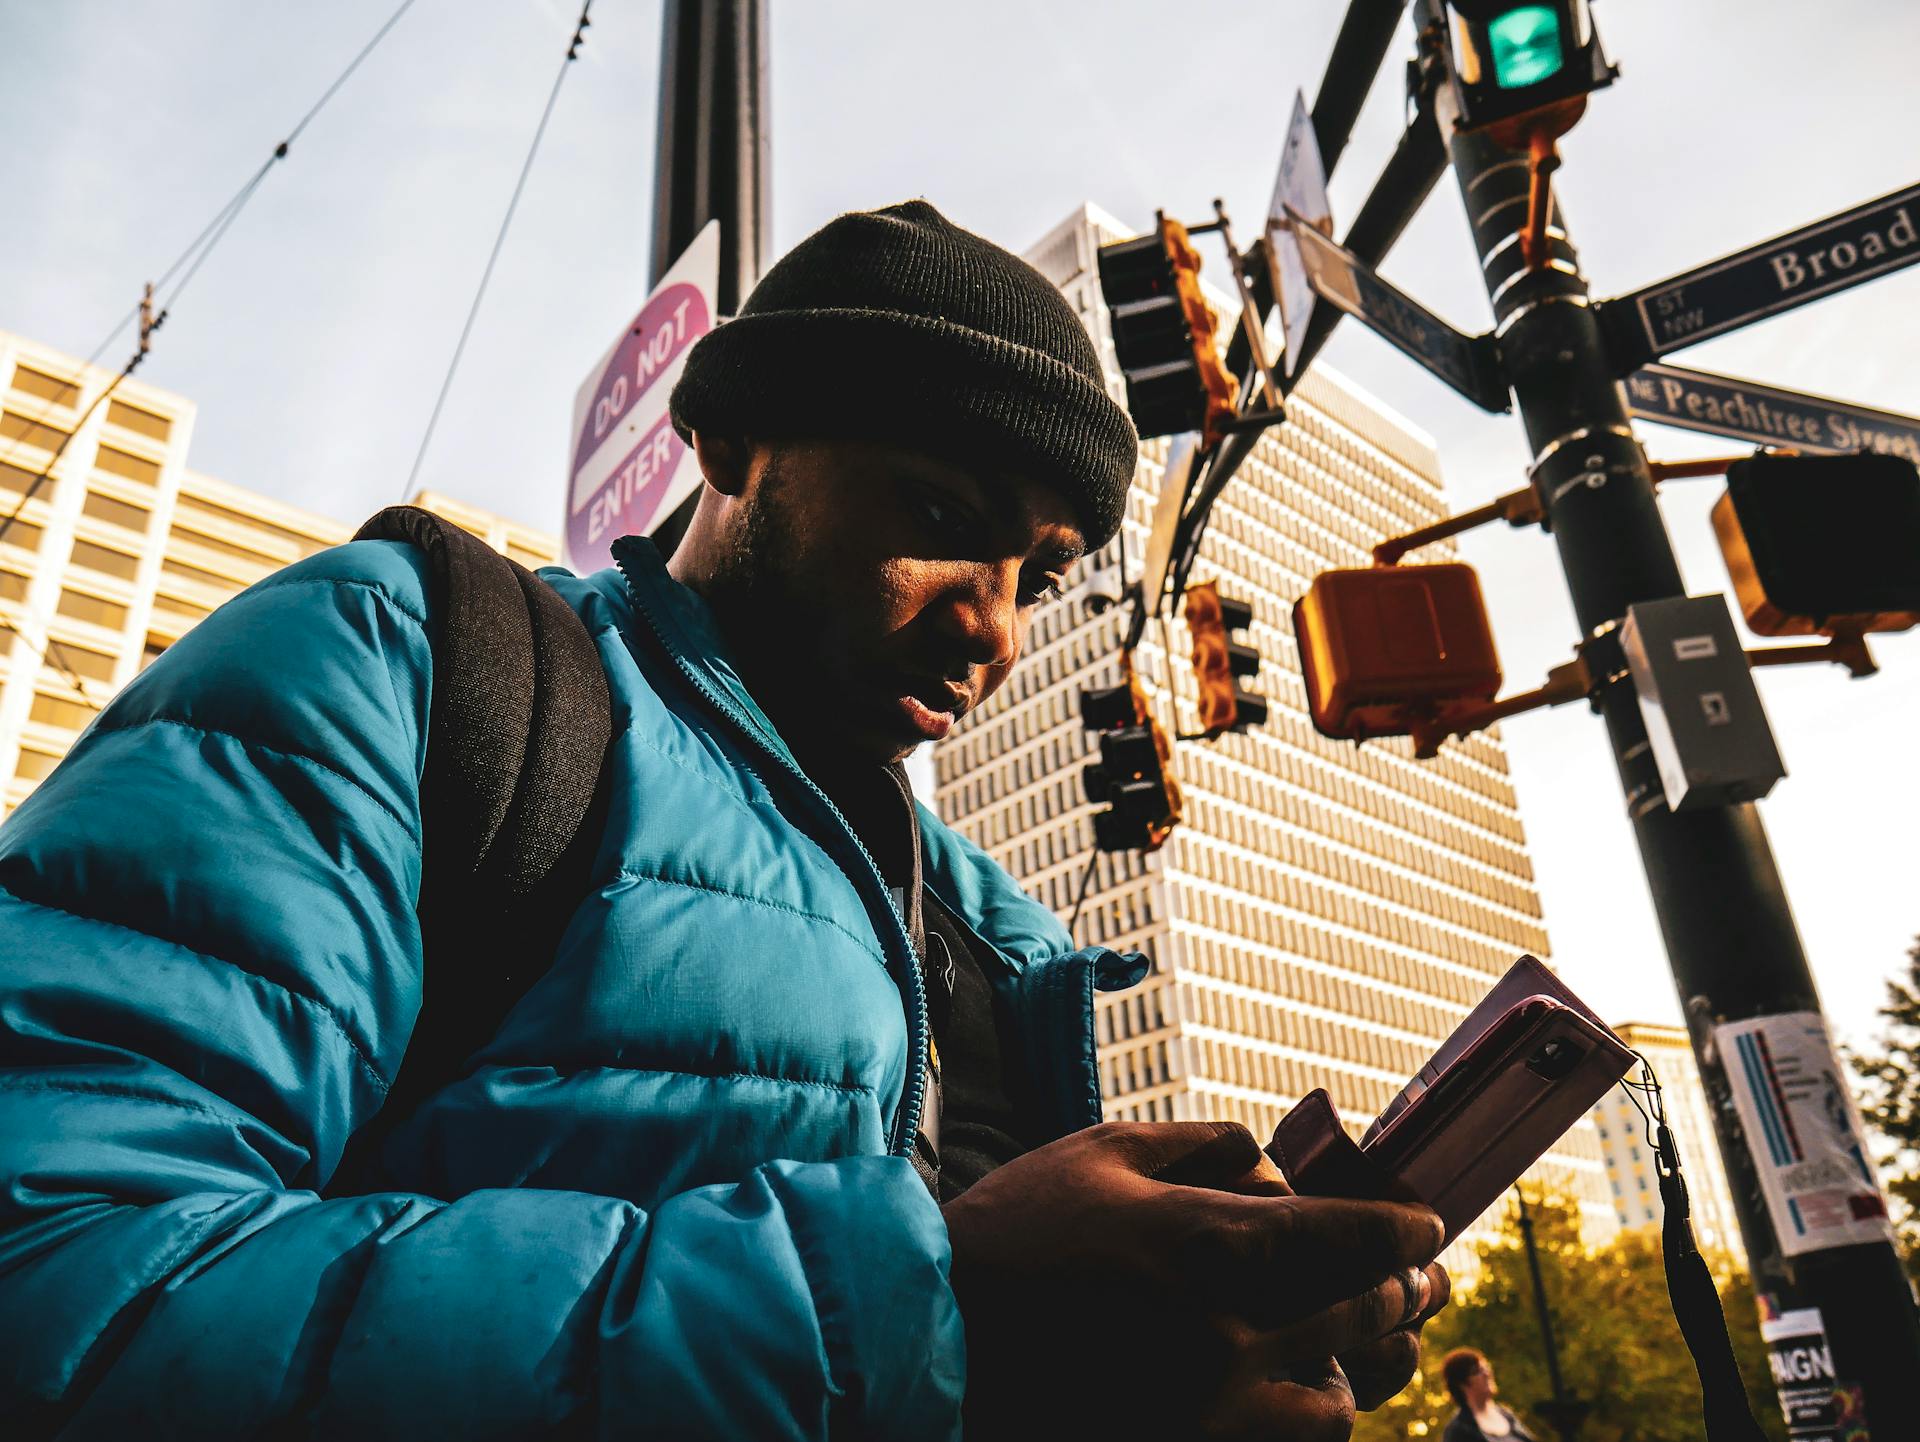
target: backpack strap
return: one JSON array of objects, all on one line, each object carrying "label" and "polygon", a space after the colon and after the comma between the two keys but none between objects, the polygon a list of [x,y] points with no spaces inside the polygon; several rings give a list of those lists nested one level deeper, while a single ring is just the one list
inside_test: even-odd
[{"label": "backpack strap", "polygon": [[611,734],[611,702],[602,661],[584,623],[550,585],[453,523],[414,506],[383,509],[354,536],[415,545],[427,560],[434,669],[421,796],[423,871],[418,909],[424,949],[423,1003],[398,1074],[378,1115],[352,1137],[329,1192],[379,1185],[379,1154],[391,1132],[436,1090],[454,1080],[550,962],[565,926],[585,891],[605,808],[598,784]]}]

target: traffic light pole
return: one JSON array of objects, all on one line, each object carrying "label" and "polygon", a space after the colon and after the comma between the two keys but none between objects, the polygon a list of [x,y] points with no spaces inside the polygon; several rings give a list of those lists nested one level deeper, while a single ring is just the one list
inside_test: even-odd
[{"label": "traffic light pole", "polygon": [[[1793,1013],[1820,1013],[1819,999],[1759,815],[1753,804],[1670,811],[1625,663],[1597,666],[1597,705],[1604,720],[1700,1070],[1715,1103],[1713,1118],[1757,1292],[1771,1313],[1818,1309],[1839,1388],[1860,1387],[1873,1438],[1907,1436],[1920,1366],[1920,1331],[1911,1294],[1892,1242],[1872,1242],[1786,1255],[1771,1220],[1756,1164],[1733,1104],[1727,1067],[1714,1048],[1716,1026]],[[1519,239],[1528,213],[1529,161],[1477,133],[1458,132],[1444,100],[1439,114],[1494,311],[1500,350],[1534,457],[1533,470],[1581,630],[1603,647],[1632,603],[1684,594],[1682,578],[1658,509],[1646,454],[1634,437],[1562,213],[1553,212],[1547,266],[1528,270]],[[1416,0],[1415,26],[1445,23],[1438,0]]]},{"label": "traffic light pole", "polygon": [[[769,44],[765,0],[667,0],[663,8],[654,211],[649,282],[655,285],[710,220],[720,221],[720,263],[716,309],[721,316],[733,316],[766,267],[771,228],[770,163]],[[669,556],[689,526],[698,498],[697,492],[654,529],[651,539]]]}]

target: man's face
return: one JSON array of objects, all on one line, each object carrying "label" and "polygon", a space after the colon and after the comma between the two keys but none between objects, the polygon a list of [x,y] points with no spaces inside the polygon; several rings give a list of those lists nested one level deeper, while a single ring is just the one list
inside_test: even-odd
[{"label": "man's face", "polygon": [[747,452],[745,486],[729,505],[724,553],[705,587],[758,702],[802,756],[879,763],[898,761],[924,741],[936,740],[1003,683],[1020,652],[1034,609],[1057,592],[1084,542],[1067,500],[1042,483],[966,468],[905,447],[869,442],[832,441],[755,445]]}]

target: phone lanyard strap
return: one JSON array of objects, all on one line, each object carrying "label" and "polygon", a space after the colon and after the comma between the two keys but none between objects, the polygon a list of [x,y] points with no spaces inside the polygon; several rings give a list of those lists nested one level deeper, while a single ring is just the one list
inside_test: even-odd
[{"label": "phone lanyard strap", "polygon": [[[1698,1248],[1691,1228],[1689,1198],[1672,1132],[1657,1110],[1655,1164],[1663,1207],[1663,1254],[1671,1307],[1699,1377],[1706,1435],[1710,1442],[1762,1442],[1764,1434],[1753,1414],[1726,1325],[1722,1303],[1710,1271]],[[1657,1097],[1658,1087],[1650,1066],[1645,1069]]]}]

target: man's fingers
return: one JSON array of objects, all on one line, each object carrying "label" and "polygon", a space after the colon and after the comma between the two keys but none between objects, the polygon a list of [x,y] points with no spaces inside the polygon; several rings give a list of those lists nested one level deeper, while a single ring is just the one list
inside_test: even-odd
[{"label": "man's fingers", "polygon": [[1404,1389],[1417,1369],[1420,1353],[1420,1326],[1446,1306],[1450,1298],[1450,1278],[1445,1268],[1437,1263],[1425,1268],[1429,1289],[1428,1302],[1413,1322],[1341,1354],[1340,1362],[1348,1376],[1358,1409],[1369,1411],[1376,1409]]},{"label": "man's fingers", "polygon": [[1209,1192],[1189,1196],[1166,1218],[1178,1229],[1169,1253],[1182,1271],[1207,1288],[1215,1304],[1238,1312],[1261,1325],[1279,1326],[1361,1293],[1406,1267],[1422,1267],[1436,1256],[1444,1229],[1432,1210],[1415,1204],[1288,1196],[1249,1196]]},{"label": "man's fingers", "polygon": [[1096,1129],[1102,1143],[1119,1148],[1142,1175],[1169,1185],[1210,1188],[1240,1179],[1255,1169],[1263,1156],[1251,1133],[1242,1124],[1230,1122],[1114,1124]]}]

